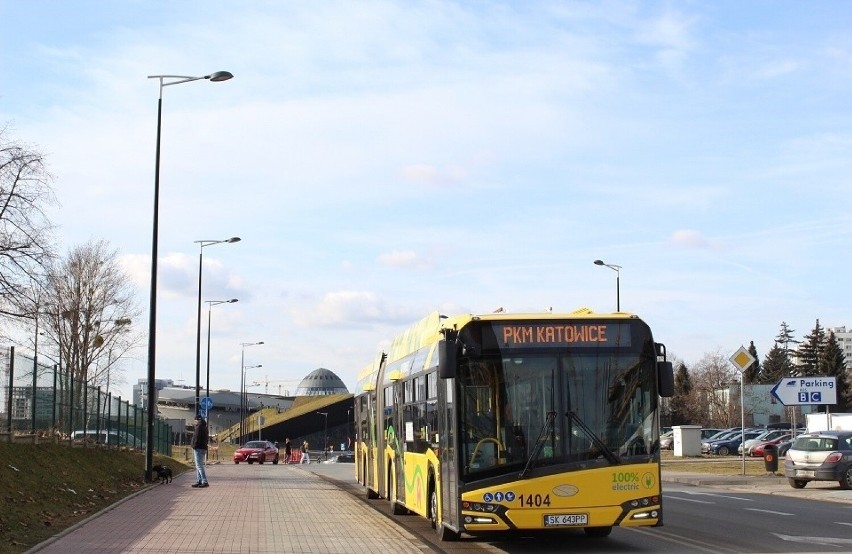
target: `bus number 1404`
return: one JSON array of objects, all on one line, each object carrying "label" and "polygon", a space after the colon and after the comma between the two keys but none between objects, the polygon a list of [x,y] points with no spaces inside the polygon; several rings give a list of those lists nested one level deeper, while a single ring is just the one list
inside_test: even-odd
[{"label": "bus number 1404", "polygon": [[530,494],[526,495],[520,495],[519,498],[521,507],[532,507],[551,506],[550,494],[547,494],[543,496],[540,494]]}]

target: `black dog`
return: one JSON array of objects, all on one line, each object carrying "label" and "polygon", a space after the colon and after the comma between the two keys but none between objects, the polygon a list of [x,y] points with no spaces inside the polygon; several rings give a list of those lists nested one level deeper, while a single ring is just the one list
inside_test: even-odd
[{"label": "black dog", "polygon": [[172,471],[170,467],[161,465],[156,465],[152,467],[152,468],[157,474],[161,483],[171,483],[172,479]]}]

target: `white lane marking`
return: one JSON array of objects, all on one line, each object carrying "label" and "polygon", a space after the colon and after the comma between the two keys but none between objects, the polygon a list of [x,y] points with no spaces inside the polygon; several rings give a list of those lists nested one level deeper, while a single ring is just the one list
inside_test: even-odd
[{"label": "white lane marking", "polygon": [[[755,502],[755,500],[753,499],[736,496],[715,493],[705,492],[698,492],[688,491],[683,490],[677,492],[681,494],[686,494],[692,496],[704,496],[714,498],[722,498],[738,500],[748,502]],[[665,495],[666,499],[667,498],[671,497],[671,492],[669,495]]]},{"label": "white lane marking", "polygon": [[777,534],[779,533],[772,533],[780,539],[791,542],[814,544],[826,546],[837,546],[852,545],[852,539],[840,538],[818,537],[796,536]]},{"label": "white lane marking", "polygon": [[683,498],[675,496],[669,494],[665,496],[666,501],[675,500],[704,504],[713,504],[713,502],[708,501],[689,498]]},{"label": "white lane marking", "polygon": [[747,511],[751,511],[764,513],[785,516],[794,516],[794,514],[790,513],[770,510],[750,508],[743,508]]}]

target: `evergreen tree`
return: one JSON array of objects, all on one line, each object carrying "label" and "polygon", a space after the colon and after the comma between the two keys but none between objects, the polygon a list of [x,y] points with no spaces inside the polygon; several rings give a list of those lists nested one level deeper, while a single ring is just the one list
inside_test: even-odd
[{"label": "evergreen tree", "polygon": [[779,333],[775,338],[775,342],[780,345],[789,356],[790,344],[795,344],[799,342],[794,339],[795,331],[789,327],[786,323],[782,321]]},{"label": "evergreen tree", "polygon": [[671,421],[673,425],[678,425],[689,424],[691,421],[690,409],[692,392],[692,382],[688,370],[683,362],[679,362],[675,372],[675,391],[670,403]]},{"label": "evergreen tree", "polygon": [[748,350],[749,354],[754,358],[754,362],[745,369],[743,373],[743,384],[756,384],[760,382],[760,364],[757,351],[753,341],[751,341]]},{"label": "evergreen tree", "polygon": [[837,401],[836,408],[831,411],[845,412],[852,407],[850,403],[850,384],[847,377],[845,356],[837,341],[833,331],[829,331],[829,334],[819,362],[820,374],[827,376],[832,376],[836,377],[836,389]]},{"label": "evergreen tree", "polygon": [[798,349],[796,368],[795,368],[797,375],[804,376],[813,376],[820,375],[820,369],[819,365],[820,359],[825,348],[826,340],[824,328],[820,324],[817,318],[814,329],[805,337]]},{"label": "evergreen tree", "polygon": [[761,372],[760,381],[765,384],[770,384],[779,382],[783,378],[788,377],[792,374],[793,368],[786,350],[779,343],[775,343],[766,356],[762,365]]}]

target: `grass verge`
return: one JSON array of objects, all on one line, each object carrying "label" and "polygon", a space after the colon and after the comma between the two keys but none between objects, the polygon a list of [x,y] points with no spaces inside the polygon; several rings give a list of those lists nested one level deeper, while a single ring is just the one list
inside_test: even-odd
[{"label": "grass verge", "polygon": [[[144,452],[92,446],[78,447],[56,444],[26,444],[1,442],[0,447],[0,498],[2,502],[0,513],[0,553],[13,553],[22,552],[118,501],[144,488],[145,456]],[[176,475],[188,470],[190,466],[172,458],[154,455],[154,464],[168,464]]]}]

